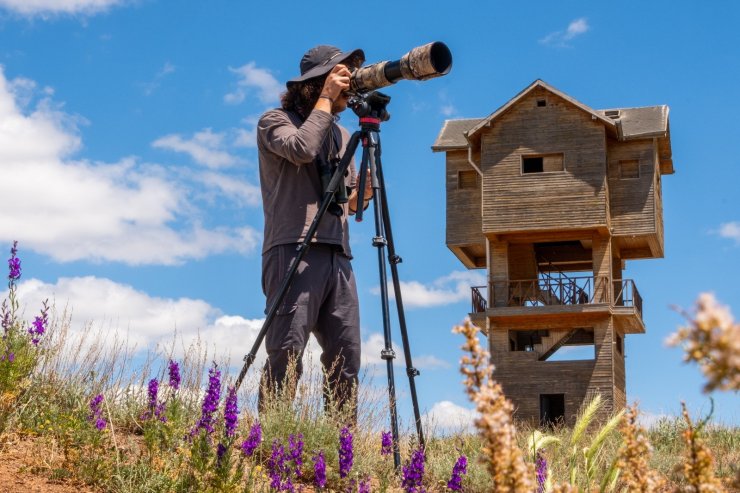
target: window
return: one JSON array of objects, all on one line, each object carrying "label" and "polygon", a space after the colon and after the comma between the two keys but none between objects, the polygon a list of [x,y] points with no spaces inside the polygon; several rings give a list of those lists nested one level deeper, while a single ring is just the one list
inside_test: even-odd
[{"label": "window", "polygon": [[458,171],[458,189],[478,189],[478,173],[473,170],[467,170],[463,171]]},{"label": "window", "polygon": [[619,160],[619,173],[620,179],[635,179],[640,177],[640,172],[639,160]]},{"label": "window", "polygon": [[542,98],[543,99],[537,99],[536,103],[537,107],[545,107],[546,105],[546,99]]},{"label": "window", "polygon": [[522,174],[549,172],[564,171],[564,166],[563,153],[557,154],[550,154],[530,156],[522,156]]}]

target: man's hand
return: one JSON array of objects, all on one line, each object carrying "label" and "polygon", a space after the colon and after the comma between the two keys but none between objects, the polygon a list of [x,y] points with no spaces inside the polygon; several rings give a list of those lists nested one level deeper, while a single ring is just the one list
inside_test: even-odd
[{"label": "man's hand", "polygon": [[338,63],[327,76],[319,98],[314,108],[330,113],[334,113],[335,107],[341,107],[340,111],[346,108],[346,93],[345,91],[349,89],[351,73],[347,66]]}]

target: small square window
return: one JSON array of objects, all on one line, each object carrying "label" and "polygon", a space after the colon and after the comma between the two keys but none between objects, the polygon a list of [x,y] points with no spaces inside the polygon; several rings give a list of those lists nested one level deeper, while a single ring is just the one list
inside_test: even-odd
[{"label": "small square window", "polygon": [[537,99],[536,103],[537,107],[545,107],[546,105],[547,104],[545,99]]},{"label": "small square window", "polygon": [[639,160],[623,160],[619,162],[619,173],[620,179],[635,179],[640,177],[640,171]]},{"label": "small square window", "polygon": [[458,171],[458,189],[478,189],[478,173],[474,170],[467,170],[463,171]]}]

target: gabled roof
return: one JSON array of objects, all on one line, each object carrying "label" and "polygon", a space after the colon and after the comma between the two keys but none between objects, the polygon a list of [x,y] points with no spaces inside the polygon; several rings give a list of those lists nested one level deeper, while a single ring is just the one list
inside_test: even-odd
[{"label": "gabled roof", "polygon": [[614,119],[619,128],[619,132],[620,140],[627,140],[656,137],[667,137],[669,132],[668,125],[668,120],[669,108],[665,105],[644,107],[632,108],[619,108],[604,110],[597,110],[597,112],[603,115]]},{"label": "gabled roof", "polygon": [[611,119],[591,108],[581,103],[564,93],[558,90],[538,78],[531,84],[517,95],[487,117],[483,119],[476,125],[469,129],[466,135],[468,141],[472,143],[477,139],[478,135],[486,126],[490,126],[494,120],[503,114],[531,92],[538,88],[542,88],[552,93],[591,115],[595,119],[600,121],[606,126],[607,130],[617,134],[617,124]]},{"label": "gabled roof", "polygon": [[446,151],[460,149],[467,149],[468,143],[465,134],[473,127],[483,120],[480,118],[464,119],[446,120],[435,142],[432,146],[432,151]]},{"label": "gabled roof", "polygon": [[432,146],[433,151],[465,150],[471,144],[476,145],[481,131],[537,87],[547,90],[586,112],[605,125],[608,131],[621,141],[649,138],[658,138],[661,168],[663,173],[673,173],[670,139],[669,118],[669,109],[666,105],[632,108],[619,108],[600,110],[594,110],[538,79],[486,118],[446,120],[435,142]]}]

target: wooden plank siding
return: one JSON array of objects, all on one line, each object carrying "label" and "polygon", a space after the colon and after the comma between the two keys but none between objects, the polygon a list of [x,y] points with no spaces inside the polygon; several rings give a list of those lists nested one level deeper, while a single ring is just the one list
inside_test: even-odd
[{"label": "wooden plank siding", "polygon": [[[603,228],[607,226],[606,197],[606,138],[603,124],[592,120],[589,114],[543,89],[537,89],[496,120],[493,127],[485,129],[481,141],[481,167],[483,172],[482,195],[483,232],[497,234],[519,231]],[[554,154],[563,153],[564,171],[522,174],[522,156]],[[537,99],[547,99],[547,106],[537,106]]]},{"label": "wooden plank siding", "polygon": [[[656,172],[655,159],[655,147],[652,140],[646,140],[623,142],[618,142],[612,139],[608,139],[607,147],[608,157],[608,180],[609,186],[611,222],[613,235],[617,236],[621,235],[642,236],[656,234],[654,195],[654,177]],[[629,162],[636,160],[639,164],[639,178],[620,178],[620,162]]]},{"label": "wooden plank siding", "polygon": [[446,165],[446,182],[447,196],[446,219],[446,243],[449,248],[476,246],[474,250],[461,248],[459,253],[469,255],[471,251],[480,252],[485,252],[485,240],[482,234],[481,217],[481,200],[480,177],[477,178],[476,186],[471,188],[460,188],[460,175],[471,172],[477,174],[467,161],[467,151],[451,151],[447,154]]}]

